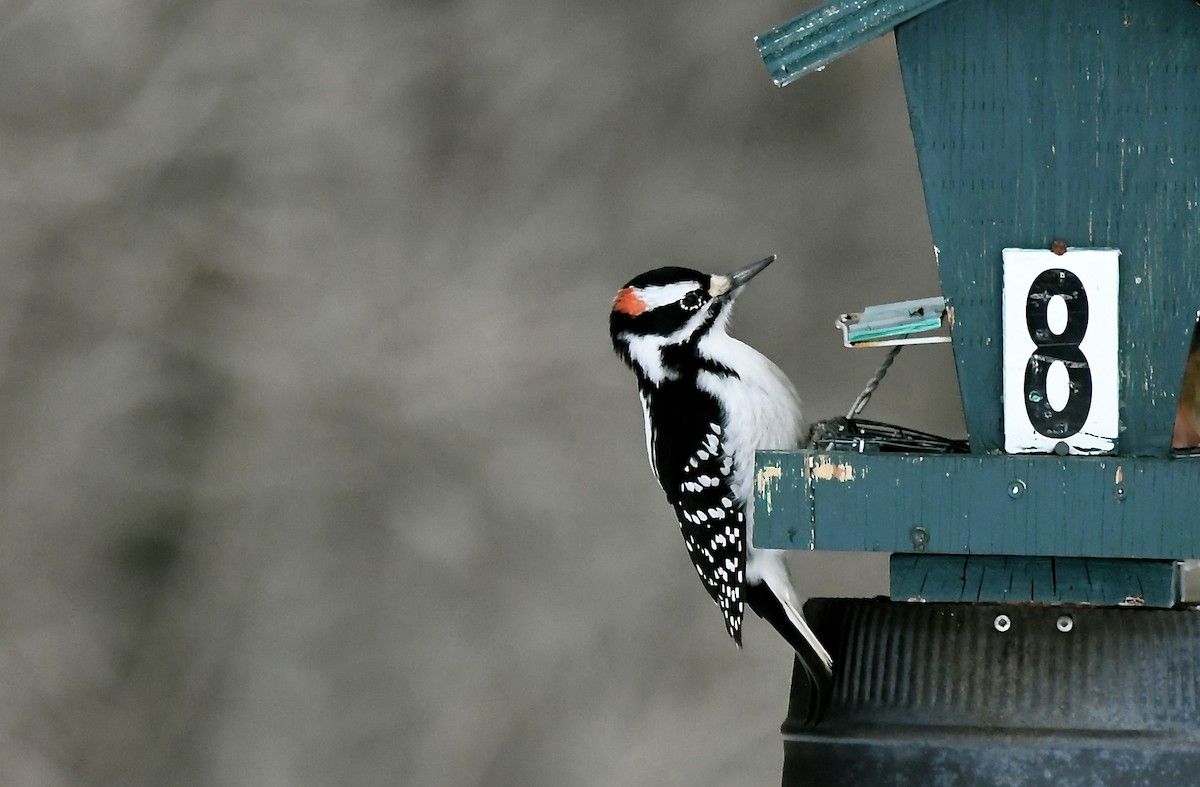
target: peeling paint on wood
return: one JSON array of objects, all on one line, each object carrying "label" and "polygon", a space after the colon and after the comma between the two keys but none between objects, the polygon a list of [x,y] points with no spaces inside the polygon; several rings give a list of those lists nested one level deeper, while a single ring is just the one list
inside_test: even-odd
[{"label": "peeling paint on wood", "polygon": [[[928,532],[926,553],[1176,559],[1200,558],[1200,457],[1174,459],[1015,455],[862,454],[845,451],[759,451],[758,470],[771,468],[756,508],[754,545],[763,548],[798,548],[794,533],[810,530],[813,550],[912,552],[911,529],[919,525]],[[837,478],[835,469],[816,473],[816,467],[853,467],[853,482]]]},{"label": "peeling paint on wood", "polygon": [[855,480],[855,467],[849,462],[835,463],[826,455],[819,455],[806,465],[806,473],[808,477],[818,480],[835,480],[843,483]]},{"label": "peeling paint on wood", "polygon": [[774,481],[776,484],[778,480],[782,475],[782,469],[777,466],[764,466],[756,471],[756,486],[758,498],[762,500],[764,508],[767,514],[770,514],[772,510],[772,496],[771,491]]}]

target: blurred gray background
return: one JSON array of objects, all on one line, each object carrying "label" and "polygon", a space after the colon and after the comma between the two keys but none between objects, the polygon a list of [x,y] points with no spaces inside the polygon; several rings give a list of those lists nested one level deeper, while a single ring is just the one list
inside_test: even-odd
[{"label": "blurred gray background", "polygon": [[[807,8],[811,1],[691,2],[273,2],[269,0],[0,0],[0,771],[4,785],[742,785],[778,783],[791,657],[785,645],[755,619],[739,652],[689,566],[671,513],[648,470],[634,380],[611,353],[605,320],[615,290],[636,273],[667,263],[721,272],[774,252],[781,259],[741,299],[734,332],[772,356],[796,381],[812,418],[844,413],[884,353],[843,350],[832,322],[840,311],[939,292],[892,40],[882,39],[784,91],[771,86],[751,37]],[[948,349],[906,350],[866,415],[960,436],[961,413]],[[792,563],[803,595],[870,595],[887,589],[884,557],[801,554]]]}]

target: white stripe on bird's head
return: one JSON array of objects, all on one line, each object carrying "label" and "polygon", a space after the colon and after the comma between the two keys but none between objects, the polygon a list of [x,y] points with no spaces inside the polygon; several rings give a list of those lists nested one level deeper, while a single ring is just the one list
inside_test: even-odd
[{"label": "white stripe on bird's head", "polygon": [[677,302],[690,292],[700,290],[699,284],[689,281],[662,285],[653,285],[637,289],[637,295],[647,309],[651,310]]}]

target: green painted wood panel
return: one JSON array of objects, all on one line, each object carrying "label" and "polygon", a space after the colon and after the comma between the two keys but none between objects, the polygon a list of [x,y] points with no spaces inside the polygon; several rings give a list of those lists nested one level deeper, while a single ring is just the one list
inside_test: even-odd
[{"label": "green painted wood panel", "polygon": [[975,555],[895,554],[890,559],[890,596],[897,601],[1094,604],[1110,606],[1127,605],[1167,608],[1174,607],[1180,598],[1177,562],[1169,561]]},{"label": "green painted wood panel", "polygon": [[896,27],[896,39],[944,294],[953,310],[953,344],[972,453],[998,451],[1003,447],[1001,413],[1001,250],[1006,247],[1047,248],[1058,238],[1075,247],[1113,247],[1121,250],[1120,297],[1121,456],[1166,456],[1188,344],[1200,304],[1200,6],[1179,0],[951,0]]},{"label": "green painted wood panel", "polygon": [[866,42],[889,32],[897,25],[947,0],[836,0],[814,9],[755,37],[755,43],[776,86],[784,86],[806,73],[815,70]]},{"label": "green painted wood panel", "polygon": [[869,454],[809,451],[759,451],[756,460],[754,545],[765,548],[932,553],[1178,559],[1200,557],[1200,458],[1188,459],[1006,455]]}]

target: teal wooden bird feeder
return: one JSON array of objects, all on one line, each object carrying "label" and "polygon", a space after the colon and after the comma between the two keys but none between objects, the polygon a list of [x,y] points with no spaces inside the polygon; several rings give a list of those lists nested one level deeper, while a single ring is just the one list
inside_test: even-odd
[{"label": "teal wooden bird feeder", "polygon": [[816,600],[808,609],[838,662],[831,704],[812,728],[799,682],[785,733],[785,784],[1192,784],[1200,770],[1200,615],[1181,606],[1178,561],[1200,557],[1200,456],[1172,450],[1172,430],[1200,303],[1200,7],[1189,0],[853,0],[830,2],[757,38],[757,47],[779,86],[822,67],[872,38],[894,31],[945,303],[925,302],[910,322],[886,309],[842,319],[848,345],[857,334],[877,343],[929,327],[935,314],[949,329],[969,439],[960,451],[932,453],[867,439],[757,455],[756,547],[891,552],[891,601]]}]

